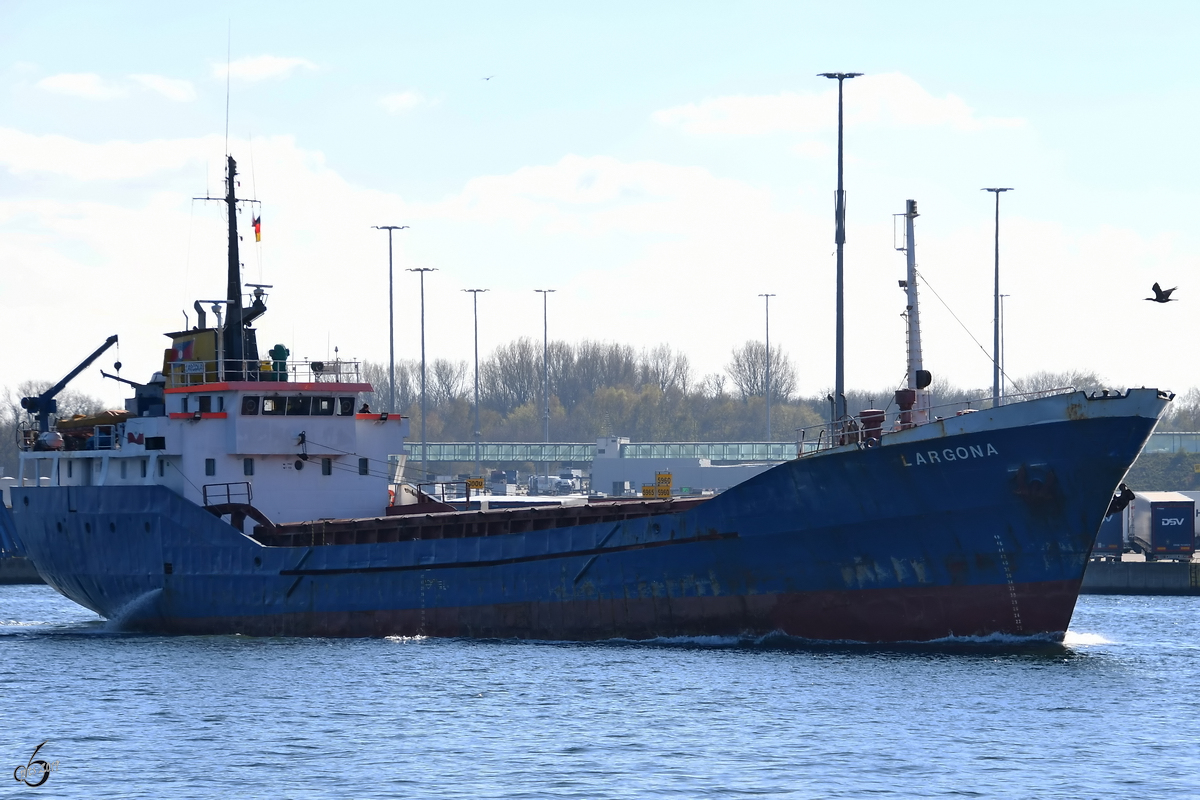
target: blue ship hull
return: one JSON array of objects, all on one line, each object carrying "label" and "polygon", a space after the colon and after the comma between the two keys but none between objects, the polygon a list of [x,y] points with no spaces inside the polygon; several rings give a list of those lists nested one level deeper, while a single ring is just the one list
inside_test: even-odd
[{"label": "blue ship hull", "polygon": [[311,545],[267,546],[162,486],[14,488],[14,511],[20,539],[46,582],[75,601],[133,629],[161,632],[307,636],[421,635],[530,638],[560,640],[785,634],[809,639],[886,642],[997,635],[1061,638],[1069,623],[1090,552],[1112,494],[1151,432],[1167,399],[1150,389],[1108,402],[1138,406],[1129,413],[1092,414],[1101,401],[1060,402],[1034,424],[1023,424],[1042,400],[997,410],[995,423],[966,418],[884,436],[885,446],[844,448],[784,463],[712,499],[683,508],[649,503],[645,515],[621,517],[620,507],[546,511],[539,529],[495,535],[473,535],[504,510],[423,516],[420,538],[386,542],[389,518],[371,521],[350,543],[323,543],[314,524]]}]

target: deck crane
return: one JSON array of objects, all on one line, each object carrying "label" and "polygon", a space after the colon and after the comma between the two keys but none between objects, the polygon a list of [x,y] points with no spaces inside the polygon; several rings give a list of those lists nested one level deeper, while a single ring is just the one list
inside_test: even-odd
[{"label": "deck crane", "polygon": [[50,415],[57,412],[57,403],[55,398],[65,387],[72,380],[118,341],[118,335],[112,335],[97,349],[65,377],[57,383],[37,396],[21,398],[20,404],[23,409],[36,416],[39,433],[47,433],[49,429],[49,419]]}]

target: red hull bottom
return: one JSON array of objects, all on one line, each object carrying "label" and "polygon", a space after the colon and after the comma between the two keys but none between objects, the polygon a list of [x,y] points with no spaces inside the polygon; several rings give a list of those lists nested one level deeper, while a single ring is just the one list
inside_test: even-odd
[{"label": "red hull bottom", "polygon": [[983,637],[996,635],[1060,640],[1068,627],[1080,588],[1080,581],[1055,581],[1005,586],[962,586],[735,596],[673,597],[668,596],[417,609],[295,613],[260,616],[140,619],[132,627],[158,632],[193,634],[227,634],[344,637],[418,636],[592,641],[610,639],[644,640],[656,638],[730,636],[757,638],[777,633],[808,640],[880,643],[933,641],[950,637]]}]

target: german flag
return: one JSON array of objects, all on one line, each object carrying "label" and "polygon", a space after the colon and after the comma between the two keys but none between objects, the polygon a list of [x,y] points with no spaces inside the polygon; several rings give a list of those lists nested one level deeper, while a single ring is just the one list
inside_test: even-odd
[{"label": "german flag", "polygon": [[261,242],[261,217],[256,215],[253,219],[253,227],[255,232],[256,242]]}]

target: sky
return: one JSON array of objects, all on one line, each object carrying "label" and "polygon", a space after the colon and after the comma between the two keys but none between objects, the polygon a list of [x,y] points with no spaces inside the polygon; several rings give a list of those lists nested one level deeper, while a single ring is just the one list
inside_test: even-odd
[{"label": "sky", "polygon": [[[904,254],[895,250],[894,219],[915,198],[925,367],[956,387],[991,388],[995,206],[983,187],[1014,187],[1000,200],[1001,290],[1005,299],[1005,367],[1010,376],[1091,369],[1114,386],[1157,386],[1178,391],[1200,384],[1192,353],[1200,301],[1196,131],[1200,125],[1200,6],[1183,3],[604,3],[44,3],[3,0],[0,17],[0,386],[63,376],[114,332],[121,342],[71,385],[120,407],[126,388],[98,375],[119,357],[124,377],[141,381],[161,366],[166,333],[196,322],[192,302],[225,296],[225,238],[222,205],[192,199],[221,193],[226,151],[239,162],[241,195],[260,200],[264,237],[242,243],[243,281],[272,285],[259,336],[262,350],[283,342],[296,358],[388,359],[388,241],[373,225],[409,225],[393,239],[396,358],[420,358],[421,310],[417,268],[436,269],[424,275],[427,358],[472,359],[471,288],[479,288],[480,354],[520,336],[542,337],[542,289],[547,289],[550,339],[616,341],[647,349],[665,342],[689,355],[697,377],[723,370],[733,348],[764,335],[764,293],[771,293],[770,338],[794,360],[802,394],[825,394],[833,384],[837,87],[817,72],[863,72],[845,85],[846,278],[846,388],[894,389],[905,375]],[[1168,305],[1145,302],[1153,282],[1178,289]]]}]

